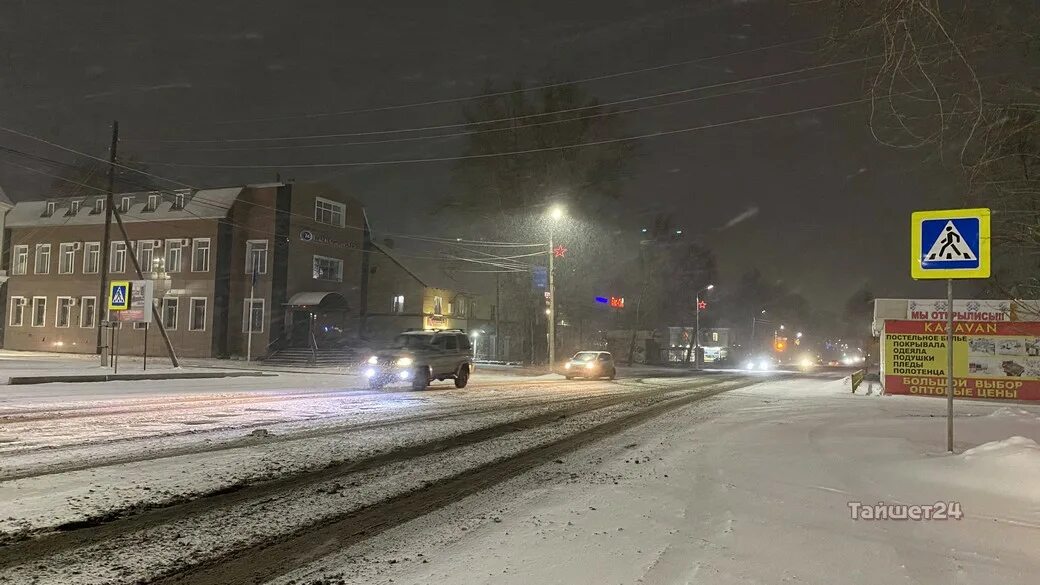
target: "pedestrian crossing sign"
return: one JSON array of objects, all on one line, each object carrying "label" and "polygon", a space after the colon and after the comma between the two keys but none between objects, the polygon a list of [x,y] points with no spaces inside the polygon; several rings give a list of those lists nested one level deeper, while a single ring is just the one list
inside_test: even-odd
[{"label": "pedestrian crossing sign", "polygon": [[109,293],[109,310],[127,310],[130,305],[130,281],[111,281]]},{"label": "pedestrian crossing sign", "polygon": [[914,279],[957,279],[988,278],[991,272],[990,263],[990,210],[985,208],[970,209],[921,211],[912,213],[912,247],[911,274]]}]

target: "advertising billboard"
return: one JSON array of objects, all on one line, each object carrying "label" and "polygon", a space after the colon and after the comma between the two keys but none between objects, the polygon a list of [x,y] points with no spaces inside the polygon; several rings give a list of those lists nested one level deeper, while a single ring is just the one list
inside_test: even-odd
[{"label": "advertising billboard", "polygon": [[[1018,400],[1040,400],[1040,322],[988,322],[967,321],[954,323],[954,397]],[[885,322],[883,338],[885,394],[946,396],[946,323],[941,321],[890,320]]]}]

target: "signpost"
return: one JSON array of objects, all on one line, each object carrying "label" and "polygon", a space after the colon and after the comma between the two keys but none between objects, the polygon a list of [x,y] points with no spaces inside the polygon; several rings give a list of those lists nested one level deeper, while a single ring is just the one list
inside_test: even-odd
[{"label": "signpost", "polygon": [[[968,279],[989,278],[991,269],[990,256],[990,210],[986,208],[921,211],[912,213],[911,228],[911,274],[914,279],[947,279],[947,308],[954,308],[953,279]],[[954,310],[947,310],[946,336],[947,420],[947,450],[953,453],[954,341]]]}]

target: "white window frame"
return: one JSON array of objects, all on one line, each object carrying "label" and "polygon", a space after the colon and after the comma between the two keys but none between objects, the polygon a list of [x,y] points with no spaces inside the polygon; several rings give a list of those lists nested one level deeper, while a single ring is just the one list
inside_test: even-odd
[{"label": "white window frame", "polygon": [[56,203],[52,201],[48,201],[50,202],[46,202],[43,217],[49,217],[53,216],[53,215],[56,210]]},{"label": "white window frame", "polygon": [[457,297],[454,303],[451,304],[450,314],[457,317],[461,318],[465,318],[467,313],[467,303],[465,297]]},{"label": "white window frame", "polygon": [[172,208],[178,210],[184,209],[186,202],[186,195],[183,193],[175,193],[174,200]]},{"label": "white window frame", "polygon": [[[329,257],[320,255],[312,255],[312,278],[315,280],[320,280],[328,282],[343,282],[343,260],[338,258]],[[333,262],[337,266],[338,266],[336,278],[328,279],[318,277],[319,271],[316,270],[319,260],[325,260]]]},{"label": "white window frame", "polygon": [[[153,270],[156,247],[153,239],[137,240],[136,243],[136,257],[142,272],[149,272]],[[149,258],[147,262],[144,259],[144,247],[149,245]]]},{"label": "white window frame", "polygon": [[[73,274],[74,272],[76,262],[75,253],[75,242],[63,242],[59,244],[59,255],[58,274]],[[66,255],[71,255],[71,259],[68,264],[68,270],[63,270]]]},{"label": "white window frame", "polygon": [[392,297],[391,303],[391,307],[390,312],[393,314],[400,314],[404,312],[404,306],[405,298],[403,294],[397,294]]},{"label": "white window frame", "polygon": [[157,210],[159,203],[159,194],[149,194],[147,197],[147,203],[144,211],[153,212]]},{"label": "white window frame", "polygon": [[[180,307],[179,296],[165,296],[162,298],[160,315],[164,328],[169,331],[176,330],[179,319],[179,311]],[[174,302],[174,316],[172,325],[167,324],[166,317],[166,313],[169,301]]]},{"label": "white window frame", "polygon": [[[184,238],[174,238],[172,239],[166,239],[163,254],[165,266],[166,273],[177,273],[181,272],[182,262],[183,264]],[[170,253],[176,249],[177,257],[176,262],[171,262]]]},{"label": "white window frame", "polygon": [[[71,328],[72,313],[72,309],[75,305],[75,301],[74,297],[68,296],[57,296],[56,299],[55,324],[55,328]],[[63,326],[60,322],[63,310],[62,301],[68,301],[66,322]]]},{"label": "white window frame", "polygon": [[[31,309],[30,322],[31,327],[46,327],[47,297],[43,296],[34,296],[30,305]],[[40,323],[36,325],[36,309],[38,300],[42,301],[43,311]]]},{"label": "white window frame", "polygon": [[[34,274],[50,274],[51,252],[51,244],[47,243],[48,244],[36,244],[34,259]],[[45,251],[46,261],[43,266],[44,270],[40,271],[40,263],[41,251]]]},{"label": "white window frame", "polygon": [[[28,263],[29,245],[25,244],[20,245],[15,245],[13,248],[12,261],[12,275],[27,275],[29,262]],[[19,256],[23,256],[22,262],[19,262]]]},{"label": "white window frame", "polygon": [[[206,324],[208,316],[208,297],[190,297],[189,302],[189,318],[188,331],[206,331]],[[196,301],[201,301],[203,310],[202,319],[202,328],[194,328],[194,320]]]},{"label": "white window frame", "polygon": [[267,274],[268,270],[269,240],[266,239],[246,240],[245,274],[252,274],[254,264],[253,259],[254,255],[259,256],[260,260],[258,264],[259,268],[258,274],[262,275]]},{"label": "white window frame", "polygon": [[81,206],[81,200],[75,200],[70,202],[69,211],[67,215],[73,216],[77,214],[80,210]]},{"label": "white window frame", "polygon": [[249,333],[249,326],[251,322],[251,317],[252,309],[257,305],[259,305],[261,312],[260,325],[259,329],[253,329],[252,333],[264,333],[264,322],[266,318],[265,298],[245,298],[243,304],[242,327],[242,333]]},{"label": "white window frame", "polygon": [[[24,326],[24,310],[28,303],[26,297],[22,296],[12,296],[8,324],[12,327],[20,327]],[[16,323],[15,316],[17,314],[18,318]]]},{"label": "white window frame", "polygon": [[[346,214],[346,204],[320,197],[315,197],[314,218],[316,222],[341,228],[345,226]],[[335,222],[335,217],[338,212],[339,216],[339,221]],[[326,221],[324,217],[327,213],[329,219]]]},{"label": "white window frame", "polygon": [[[101,259],[101,242],[85,242],[83,246],[84,253],[83,264],[83,274],[96,274],[99,272]],[[96,265],[93,270],[91,270],[89,260],[91,256],[91,250],[93,250],[96,255]]]},{"label": "white window frame", "polygon": [[[192,242],[191,252],[192,250],[190,272],[208,272],[210,267],[212,246],[211,248],[211,238],[194,238]],[[205,243],[205,266],[201,269],[196,269],[195,257],[203,243]]]},{"label": "white window frame", "polygon": [[133,196],[122,196],[120,203],[120,212],[125,213],[129,212],[129,211],[132,206],[133,200]]},{"label": "white window frame", "polygon": [[[125,241],[112,241],[109,257],[109,272],[115,274],[124,273],[126,269],[127,259],[127,247]],[[118,257],[120,260],[117,267],[116,260]]]},{"label": "white window frame", "polygon": [[104,198],[97,198],[94,202],[94,214],[100,214],[105,211],[105,207],[106,199]]},{"label": "white window frame", "polygon": [[[97,296],[82,296],[79,301],[80,309],[80,328],[86,328],[90,329],[95,327],[97,314]],[[90,301],[91,307],[90,311],[86,311],[88,299]],[[89,323],[85,323],[84,317],[86,317],[89,316]]]}]

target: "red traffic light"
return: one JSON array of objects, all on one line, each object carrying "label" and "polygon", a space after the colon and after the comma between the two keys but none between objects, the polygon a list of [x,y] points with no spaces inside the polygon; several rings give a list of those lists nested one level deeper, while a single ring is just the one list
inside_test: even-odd
[{"label": "red traffic light", "polygon": [[613,308],[619,309],[624,308],[624,297],[615,297],[611,296],[609,300],[609,305]]}]

